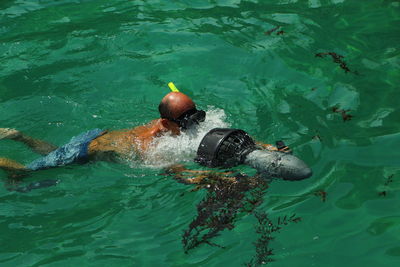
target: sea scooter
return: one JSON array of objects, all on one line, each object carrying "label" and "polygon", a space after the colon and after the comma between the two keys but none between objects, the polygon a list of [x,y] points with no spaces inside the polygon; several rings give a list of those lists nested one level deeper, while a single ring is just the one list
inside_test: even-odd
[{"label": "sea scooter", "polygon": [[253,167],[260,173],[269,177],[274,177],[286,180],[300,180],[308,178],[312,175],[312,171],[302,160],[291,154],[279,151],[270,151],[257,146],[253,139],[244,131],[239,129],[221,128],[214,128],[207,133],[203,138],[198,148],[195,161],[204,166],[213,168],[216,167],[228,168],[243,164]]}]

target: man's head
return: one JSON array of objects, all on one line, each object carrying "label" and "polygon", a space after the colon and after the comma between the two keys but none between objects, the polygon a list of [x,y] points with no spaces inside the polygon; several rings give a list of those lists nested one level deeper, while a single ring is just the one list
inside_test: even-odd
[{"label": "man's head", "polygon": [[204,121],[205,117],[205,112],[201,110],[197,110],[195,104],[191,98],[182,93],[178,92],[171,92],[165,96],[162,100],[159,105],[159,110],[161,118],[167,119],[177,123],[182,129],[188,128],[194,124]]}]

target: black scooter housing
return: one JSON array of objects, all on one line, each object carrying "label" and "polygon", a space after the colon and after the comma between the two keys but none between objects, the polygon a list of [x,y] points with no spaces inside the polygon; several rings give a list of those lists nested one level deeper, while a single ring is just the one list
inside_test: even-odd
[{"label": "black scooter housing", "polygon": [[198,148],[195,161],[204,166],[211,167],[232,167],[243,163],[245,158],[248,154],[256,149],[255,143],[251,137],[244,131],[239,129],[221,128],[214,128],[207,133],[203,138]]}]

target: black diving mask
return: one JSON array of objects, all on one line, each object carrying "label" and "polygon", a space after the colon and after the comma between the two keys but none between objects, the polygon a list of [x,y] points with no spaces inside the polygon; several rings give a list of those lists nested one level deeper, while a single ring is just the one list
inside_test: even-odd
[{"label": "black diving mask", "polygon": [[204,121],[206,116],[206,112],[202,110],[198,110],[194,108],[182,114],[179,118],[175,119],[170,119],[175,122],[179,125],[181,129],[187,129],[192,127],[192,126]]}]

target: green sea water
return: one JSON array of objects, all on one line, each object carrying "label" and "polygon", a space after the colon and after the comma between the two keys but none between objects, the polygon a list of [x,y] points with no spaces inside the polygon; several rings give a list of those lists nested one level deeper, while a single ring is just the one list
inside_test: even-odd
[{"label": "green sea water", "polygon": [[[313,177],[299,182],[271,181],[256,211],[266,212],[272,221],[294,214],[302,218],[300,222],[288,224],[275,234],[268,247],[274,251],[272,266],[397,266],[400,262],[400,44],[400,2],[396,0],[149,0],[1,0],[0,5],[0,127],[13,127],[35,137],[61,145],[75,135],[92,128],[119,129],[141,125],[158,116],[157,105],[168,91],[167,82],[172,81],[209,113],[213,123],[244,129],[256,139],[266,143],[283,140],[313,169]],[[46,179],[59,179],[57,186],[21,193],[7,190],[7,174],[0,171],[0,266],[242,266],[256,256],[257,220],[253,213],[239,212],[232,229],[223,231],[211,241],[219,246],[203,244],[185,253],[181,236],[198,213],[196,207],[206,196],[206,190],[179,183],[164,172],[162,164],[133,162],[129,164],[98,162],[36,172],[22,183],[29,183]],[[23,145],[9,140],[0,140],[0,156],[26,163],[38,157]],[[182,162],[189,168],[200,169],[191,159],[193,150],[185,155],[185,146],[166,153],[173,161]],[[248,167],[241,166],[237,170],[251,173]],[[317,194],[326,191],[326,200]]]}]

